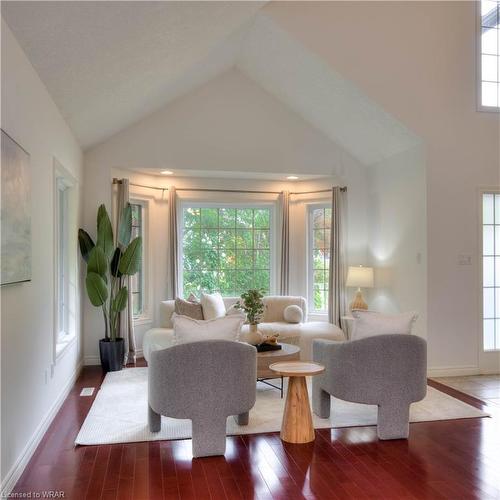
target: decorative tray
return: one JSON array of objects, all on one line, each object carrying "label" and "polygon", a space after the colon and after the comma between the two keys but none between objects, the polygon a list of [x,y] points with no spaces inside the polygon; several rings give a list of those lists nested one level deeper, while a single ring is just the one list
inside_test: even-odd
[{"label": "decorative tray", "polygon": [[254,346],[256,347],[258,352],[264,352],[280,350],[283,348],[280,344],[273,343],[275,344],[265,343],[265,342]]}]

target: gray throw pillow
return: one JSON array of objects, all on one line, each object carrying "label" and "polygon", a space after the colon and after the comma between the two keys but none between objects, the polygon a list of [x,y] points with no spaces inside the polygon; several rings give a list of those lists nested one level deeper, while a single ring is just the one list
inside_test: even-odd
[{"label": "gray throw pillow", "polygon": [[192,300],[185,300],[181,298],[175,298],[175,313],[179,315],[186,316],[193,319],[200,320],[204,319],[202,306],[200,302],[190,299]]}]

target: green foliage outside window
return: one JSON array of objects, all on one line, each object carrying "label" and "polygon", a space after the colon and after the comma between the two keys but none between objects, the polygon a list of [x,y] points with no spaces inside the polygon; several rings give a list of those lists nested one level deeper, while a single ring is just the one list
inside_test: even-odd
[{"label": "green foliage outside window", "polygon": [[185,297],[191,293],[198,294],[202,291],[209,292],[218,291],[224,296],[237,296],[249,289],[261,289],[268,294],[270,290],[270,224],[271,212],[269,208],[226,208],[190,207],[183,210],[183,234],[182,238],[183,258],[183,290]]},{"label": "green foliage outside window", "polygon": [[331,208],[314,208],[312,214],[313,266],[313,291],[314,295],[313,300],[314,310],[319,311],[326,311],[328,306],[329,272],[331,219],[332,213]]}]

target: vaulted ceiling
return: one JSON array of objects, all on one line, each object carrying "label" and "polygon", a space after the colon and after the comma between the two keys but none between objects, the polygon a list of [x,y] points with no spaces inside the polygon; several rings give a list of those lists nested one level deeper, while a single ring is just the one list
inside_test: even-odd
[{"label": "vaulted ceiling", "polygon": [[263,2],[36,2],[2,1],[2,15],[24,50],[84,149],[90,148],[233,67],[237,68],[365,164],[371,164],[409,148],[418,141],[414,135],[317,56],[309,51],[273,22],[266,14]]}]

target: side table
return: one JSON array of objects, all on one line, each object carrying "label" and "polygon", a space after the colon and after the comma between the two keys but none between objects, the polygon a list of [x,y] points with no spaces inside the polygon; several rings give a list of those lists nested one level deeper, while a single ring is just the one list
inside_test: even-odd
[{"label": "side table", "polygon": [[314,441],[315,437],[309,400],[306,381],[306,376],[313,376],[324,372],[325,368],[323,365],[313,362],[292,361],[288,362],[281,362],[270,364],[269,369],[275,372],[279,375],[289,377],[289,381],[280,437],[283,441],[291,443],[306,443]]}]

